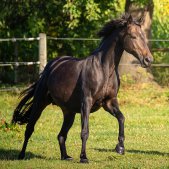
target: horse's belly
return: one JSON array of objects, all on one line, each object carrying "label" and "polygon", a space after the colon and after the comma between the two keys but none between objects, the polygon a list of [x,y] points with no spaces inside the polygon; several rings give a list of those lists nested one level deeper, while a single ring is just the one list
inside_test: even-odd
[{"label": "horse's belly", "polygon": [[103,103],[103,100],[102,99],[98,99],[93,105],[91,109],[91,113],[92,113],[98,110],[102,107]]}]

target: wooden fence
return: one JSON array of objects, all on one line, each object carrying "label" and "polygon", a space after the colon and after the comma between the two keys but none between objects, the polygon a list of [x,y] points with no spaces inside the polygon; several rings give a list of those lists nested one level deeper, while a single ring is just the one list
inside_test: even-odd
[{"label": "wooden fence", "polygon": [[[48,39],[53,40],[62,40],[67,41],[65,40],[83,41],[98,41],[101,39],[97,39],[81,38],[65,38],[47,37],[45,33],[41,33],[40,32],[39,37],[33,38],[16,38],[0,39],[0,42],[9,41],[15,42],[18,41],[39,41],[39,58],[37,61],[33,62],[0,62],[0,67],[10,66],[14,66],[16,72],[15,73],[15,80],[17,83],[17,67],[21,65],[39,65],[39,72],[40,74],[43,70],[47,62],[47,41]],[[157,49],[152,49],[152,52],[169,52],[169,48],[155,48]],[[163,67],[168,68],[169,66],[169,64],[152,64],[152,67]],[[157,41],[161,42],[159,41],[165,42],[163,41],[169,42],[169,39],[149,39],[151,40],[148,40],[152,42]],[[130,66],[130,64],[124,64],[124,66]]]},{"label": "wooden fence", "polygon": [[39,60],[35,62],[0,62],[0,67],[11,66],[15,66],[17,67],[21,65],[32,65],[36,64],[39,65],[39,73],[43,71],[43,69],[45,66],[47,62],[47,39],[46,34],[42,33],[41,34],[40,32],[39,37],[35,38],[12,38],[4,39],[0,39],[0,42],[10,41],[14,42],[19,41],[33,41],[38,40],[39,42]]}]

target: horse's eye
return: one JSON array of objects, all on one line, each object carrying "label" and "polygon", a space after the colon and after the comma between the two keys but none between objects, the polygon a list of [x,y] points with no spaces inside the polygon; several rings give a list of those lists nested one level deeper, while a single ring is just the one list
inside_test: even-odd
[{"label": "horse's eye", "polygon": [[135,39],[138,38],[134,35],[132,35],[128,33],[127,36],[130,38]]},{"label": "horse's eye", "polygon": [[131,35],[129,36],[133,39],[136,39],[136,36]]}]

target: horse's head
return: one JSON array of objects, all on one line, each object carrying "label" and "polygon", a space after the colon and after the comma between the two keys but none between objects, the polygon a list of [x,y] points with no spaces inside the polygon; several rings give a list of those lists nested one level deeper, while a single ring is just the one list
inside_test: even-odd
[{"label": "horse's head", "polygon": [[141,21],[142,20],[138,21],[133,20],[132,16],[130,15],[127,20],[126,23],[126,25],[123,34],[122,38],[123,44],[124,49],[129,53],[135,56],[140,62],[142,66],[142,67],[146,67],[150,66],[153,60],[153,57],[146,42],[146,39],[144,34],[141,28]]}]

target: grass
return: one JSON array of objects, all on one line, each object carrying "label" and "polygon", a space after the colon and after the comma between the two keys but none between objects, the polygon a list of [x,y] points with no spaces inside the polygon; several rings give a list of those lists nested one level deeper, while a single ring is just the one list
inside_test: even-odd
[{"label": "grass", "polygon": [[126,154],[121,156],[114,152],[114,149],[117,143],[118,131],[118,125],[116,119],[102,109],[97,112],[90,115],[90,133],[87,145],[87,153],[90,163],[88,164],[79,164],[79,157],[81,148],[80,129],[80,115],[77,114],[74,124],[69,133],[67,143],[68,152],[75,160],[68,162],[60,160],[59,146],[57,140],[57,135],[60,129],[62,122],[62,114],[59,108],[51,105],[46,108],[36,125],[34,134],[32,136],[29,142],[26,153],[26,159],[18,162],[17,157],[22,145],[24,136],[25,126],[19,126],[11,127],[9,123],[11,119],[13,110],[18,102],[18,94],[14,93],[0,93],[0,168],[3,169],[32,169],[36,168],[51,169],[74,169],[78,168],[107,169],[121,168],[130,169],[143,168],[152,169],[156,168],[165,169],[169,168],[169,90],[154,84],[134,84],[136,85],[124,86],[120,89],[119,98],[120,107],[126,118],[125,127],[125,142]]}]

